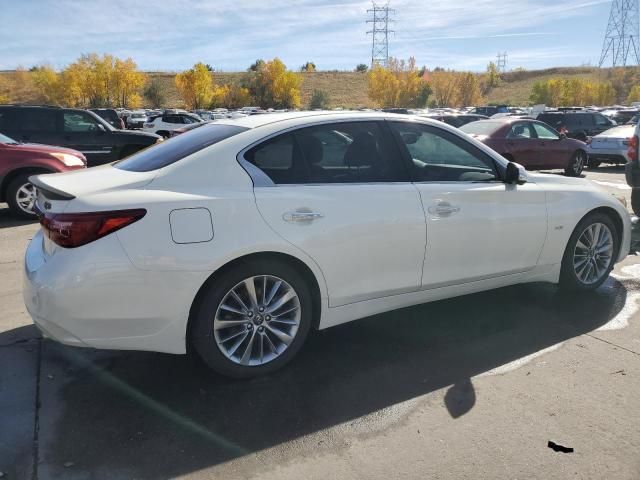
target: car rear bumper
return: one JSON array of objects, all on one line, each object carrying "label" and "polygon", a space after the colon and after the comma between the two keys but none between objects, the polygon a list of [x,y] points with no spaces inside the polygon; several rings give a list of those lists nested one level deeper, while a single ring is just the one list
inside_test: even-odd
[{"label": "car rear bumper", "polygon": [[39,231],[29,244],[25,255],[23,296],[26,307],[34,322],[46,336],[68,345],[112,349],[156,351],[170,353],[186,353],[186,328],[190,307],[197,291],[204,281],[203,272],[151,272],[137,269],[133,266],[123,250],[116,235],[110,235],[90,244],[74,249],[57,248],[51,256],[45,251],[43,234]]}]

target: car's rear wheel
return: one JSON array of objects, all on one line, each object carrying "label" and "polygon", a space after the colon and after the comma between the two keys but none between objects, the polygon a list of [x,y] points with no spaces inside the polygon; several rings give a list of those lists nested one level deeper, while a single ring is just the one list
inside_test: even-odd
[{"label": "car's rear wheel", "polygon": [[578,149],[574,154],[569,164],[565,170],[565,175],[577,177],[581,175],[585,165],[587,158],[586,153]]},{"label": "car's rear wheel", "polygon": [[28,178],[31,174],[21,174],[11,181],[7,188],[6,194],[7,202],[11,211],[16,215],[23,218],[31,219],[36,218],[34,209],[36,198],[36,188],[29,182]]},{"label": "car's rear wheel", "polygon": [[572,290],[592,290],[598,288],[606,279],[614,266],[615,259],[618,255],[619,241],[617,229],[610,217],[602,213],[593,213],[584,218],[575,229],[570,238],[563,257],[560,282],[562,287]]},{"label": "car's rear wheel", "polygon": [[311,294],[302,276],[293,268],[286,264],[272,261],[259,261],[242,265],[225,273],[207,288],[195,314],[191,337],[192,345],[207,365],[223,375],[238,378],[245,378],[272,372],[282,367],[294,357],[306,339],[312,322]]}]

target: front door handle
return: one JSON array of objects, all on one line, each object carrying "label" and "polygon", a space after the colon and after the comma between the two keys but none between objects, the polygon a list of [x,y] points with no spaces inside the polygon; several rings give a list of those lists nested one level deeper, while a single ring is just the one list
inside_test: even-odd
[{"label": "front door handle", "polygon": [[449,202],[442,201],[435,205],[429,207],[428,209],[429,213],[435,215],[439,217],[449,217],[456,214],[460,211],[460,207],[451,205]]},{"label": "front door handle", "polygon": [[321,213],[303,210],[298,210],[296,211],[291,211],[283,213],[283,220],[284,220],[290,223],[308,223],[320,219],[324,217]]}]

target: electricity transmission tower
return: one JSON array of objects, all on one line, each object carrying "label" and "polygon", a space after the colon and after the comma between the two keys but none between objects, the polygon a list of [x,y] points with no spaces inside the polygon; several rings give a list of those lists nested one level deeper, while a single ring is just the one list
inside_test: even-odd
[{"label": "electricity transmission tower", "polygon": [[372,29],[366,33],[372,35],[372,45],[371,64],[372,68],[376,64],[387,66],[389,57],[388,42],[390,33],[396,33],[392,30],[389,30],[389,23],[393,21],[391,17],[395,14],[395,10],[389,8],[388,2],[384,4],[377,4],[374,0],[372,8],[367,10],[367,14],[371,17],[366,22],[372,24]]},{"label": "electricity transmission tower", "polygon": [[639,26],[639,17],[638,0],[613,0],[608,23],[603,43],[601,55],[598,66],[601,67],[608,58],[612,61],[612,66],[626,66],[628,60],[636,64],[640,63],[638,54]]},{"label": "electricity transmission tower", "polygon": [[496,67],[500,73],[504,73],[506,71],[507,59],[507,52],[503,52],[505,53],[498,53],[497,56],[497,63]]}]

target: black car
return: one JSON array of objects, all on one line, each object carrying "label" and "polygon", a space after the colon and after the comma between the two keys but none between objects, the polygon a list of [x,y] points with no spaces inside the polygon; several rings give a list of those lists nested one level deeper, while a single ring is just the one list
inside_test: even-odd
[{"label": "black car", "polygon": [[509,113],[509,107],[505,105],[500,105],[496,106],[481,106],[475,107],[467,113],[481,115],[488,117],[492,117],[490,116],[500,113]]},{"label": "black car", "polygon": [[589,111],[559,111],[555,112],[543,112],[538,115],[537,120],[544,122],[556,129],[557,131],[565,133],[568,137],[583,141],[587,141],[587,137],[594,136],[603,132],[616,125],[615,123],[600,113]]},{"label": "black car", "polygon": [[117,129],[124,129],[125,127],[124,122],[117,113],[115,109],[102,108],[89,109],[106,121],[112,126]]},{"label": "black car", "polygon": [[459,128],[462,126],[475,121],[488,119],[489,117],[483,115],[475,114],[445,114],[441,115],[435,115],[429,117],[443,122],[454,127]]},{"label": "black car", "polygon": [[86,156],[88,167],[104,164],[126,157],[161,140],[160,136],[148,133],[114,129],[111,125],[94,113],[87,110],[44,106],[0,105],[0,132],[18,141],[60,146],[78,150]]}]

